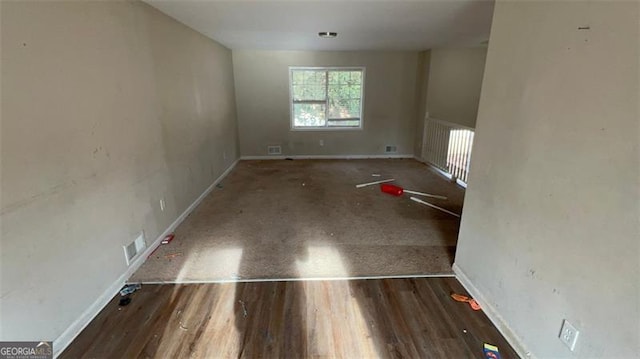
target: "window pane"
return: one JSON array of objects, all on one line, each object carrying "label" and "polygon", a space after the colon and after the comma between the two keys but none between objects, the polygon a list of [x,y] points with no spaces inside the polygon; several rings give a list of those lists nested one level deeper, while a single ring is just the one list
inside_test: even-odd
[{"label": "window pane", "polygon": [[363,85],[363,71],[358,69],[291,69],[291,87],[293,115],[293,127],[361,127],[361,109]]},{"label": "window pane", "polygon": [[354,82],[354,84],[362,85],[362,72],[360,71],[356,71],[351,73],[351,78]]},{"label": "window pane", "polygon": [[[362,75],[361,71],[329,71],[328,97],[329,107],[329,119],[333,120],[342,119],[359,119],[361,115],[360,112],[360,106],[362,94]],[[328,125],[345,126],[353,126],[352,123],[334,121]]]},{"label": "window pane", "polygon": [[337,71],[333,70],[329,72],[328,76],[329,78],[329,84],[338,84],[342,85],[359,84],[361,83],[361,73],[359,70],[345,71]]},{"label": "window pane", "polygon": [[360,99],[361,97],[361,86],[359,85],[352,85],[354,86],[349,86],[349,96],[347,97],[354,99]]},{"label": "window pane", "polygon": [[292,84],[300,84],[304,83],[304,75],[302,71],[293,70],[292,73]]},{"label": "window pane", "polygon": [[292,70],[292,96],[294,101],[307,100],[326,101],[326,75],[325,71],[311,70]]},{"label": "window pane", "polygon": [[359,70],[341,71],[331,70],[328,75],[329,79],[329,84],[354,85],[361,85],[362,81],[362,72]]},{"label": "window pane", "polygon": [[330,119],[360,118],[360,99],[330,99],[329,113],[328,115]]},{"label": "window pane", "polygon": [[294,120],[294,127],[317,127],[321,126],[324,127],[326,123],[325,120],[325,104],[293,104]]},{"label": "window pane", "polygon": [[292,83],[295,84],[320,85],[325,85],[326,79],[325,71],[321,70],[292,70]]},{"label": "window pane", "polygon": [[360,86],[333,86],[329,88],[329,117],[334,119],[345,118],[358,118],[361,116],[360,111],[361,98]]},{"label": "window pane", "polygon": [[320,86],[316,85],[294,85],[292,90],[293,94],[293,101],[311,100],[326,101],[326,93],[325,95],[326,88],[324,85]]}]

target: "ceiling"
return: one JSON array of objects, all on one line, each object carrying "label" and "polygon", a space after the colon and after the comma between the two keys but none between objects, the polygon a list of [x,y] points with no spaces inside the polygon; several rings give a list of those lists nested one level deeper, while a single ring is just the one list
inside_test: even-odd
[{"label": "ceiling", "polygon": [[[321,1],[293,0],[286,1],[236,0],[144,0],[149,4],[181,22],[232,49],[293,50],[422,50],[440,47],[479,47],[483,41],[488,40],[493,10],[494,1],[466,0],[345,0],[339,1],[325,0]],[[333,39],[318,38],[319,31],[338,32],[338,37]]]}]

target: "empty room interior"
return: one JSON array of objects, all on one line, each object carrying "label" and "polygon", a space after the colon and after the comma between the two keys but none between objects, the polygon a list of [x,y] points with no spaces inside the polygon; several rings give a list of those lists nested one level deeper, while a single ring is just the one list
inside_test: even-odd
[{"label": "empty room interior", "polygon": [[397,0],[285,1],[178,0],[108,1],[0,1],[0,186],[0,358],[80,358],[254,358],[638,358],[640,352],[640,1]]}]

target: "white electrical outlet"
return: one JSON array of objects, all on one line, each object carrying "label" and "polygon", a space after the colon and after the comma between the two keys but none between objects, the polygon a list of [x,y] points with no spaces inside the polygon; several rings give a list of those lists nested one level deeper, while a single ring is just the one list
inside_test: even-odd
[{"label": "white electrical outlet", "polygon": [[165,209],[165,201],[163,197],[161,200],[160,198],[160,207],[161,211],[164,211]]},{"label": "white electrical outlet", "polygon": [[565,319],[562,324],[561,331],[559,337],[562,342],[572,351],[574,351],[579,335],[579,331],[570,323]]},{"label": "white electrical outlet", "polygon": [[324,140],[320,139],[322,140],[319,140],[319,144],[320,146],[324,146]]}]

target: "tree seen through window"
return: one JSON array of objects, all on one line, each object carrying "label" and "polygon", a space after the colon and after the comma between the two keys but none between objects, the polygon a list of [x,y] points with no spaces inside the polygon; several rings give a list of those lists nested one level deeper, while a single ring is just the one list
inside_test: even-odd
[{"label": "tree seen through window", "polygon": [[359,68],[355,69],[347,68],[315,68],[311,69],[299,68],[291,68],[291,74],[292,122],[293,128],[324,128],[328,127],[339,128],[361,128],[361,117],[364,69]]}]

